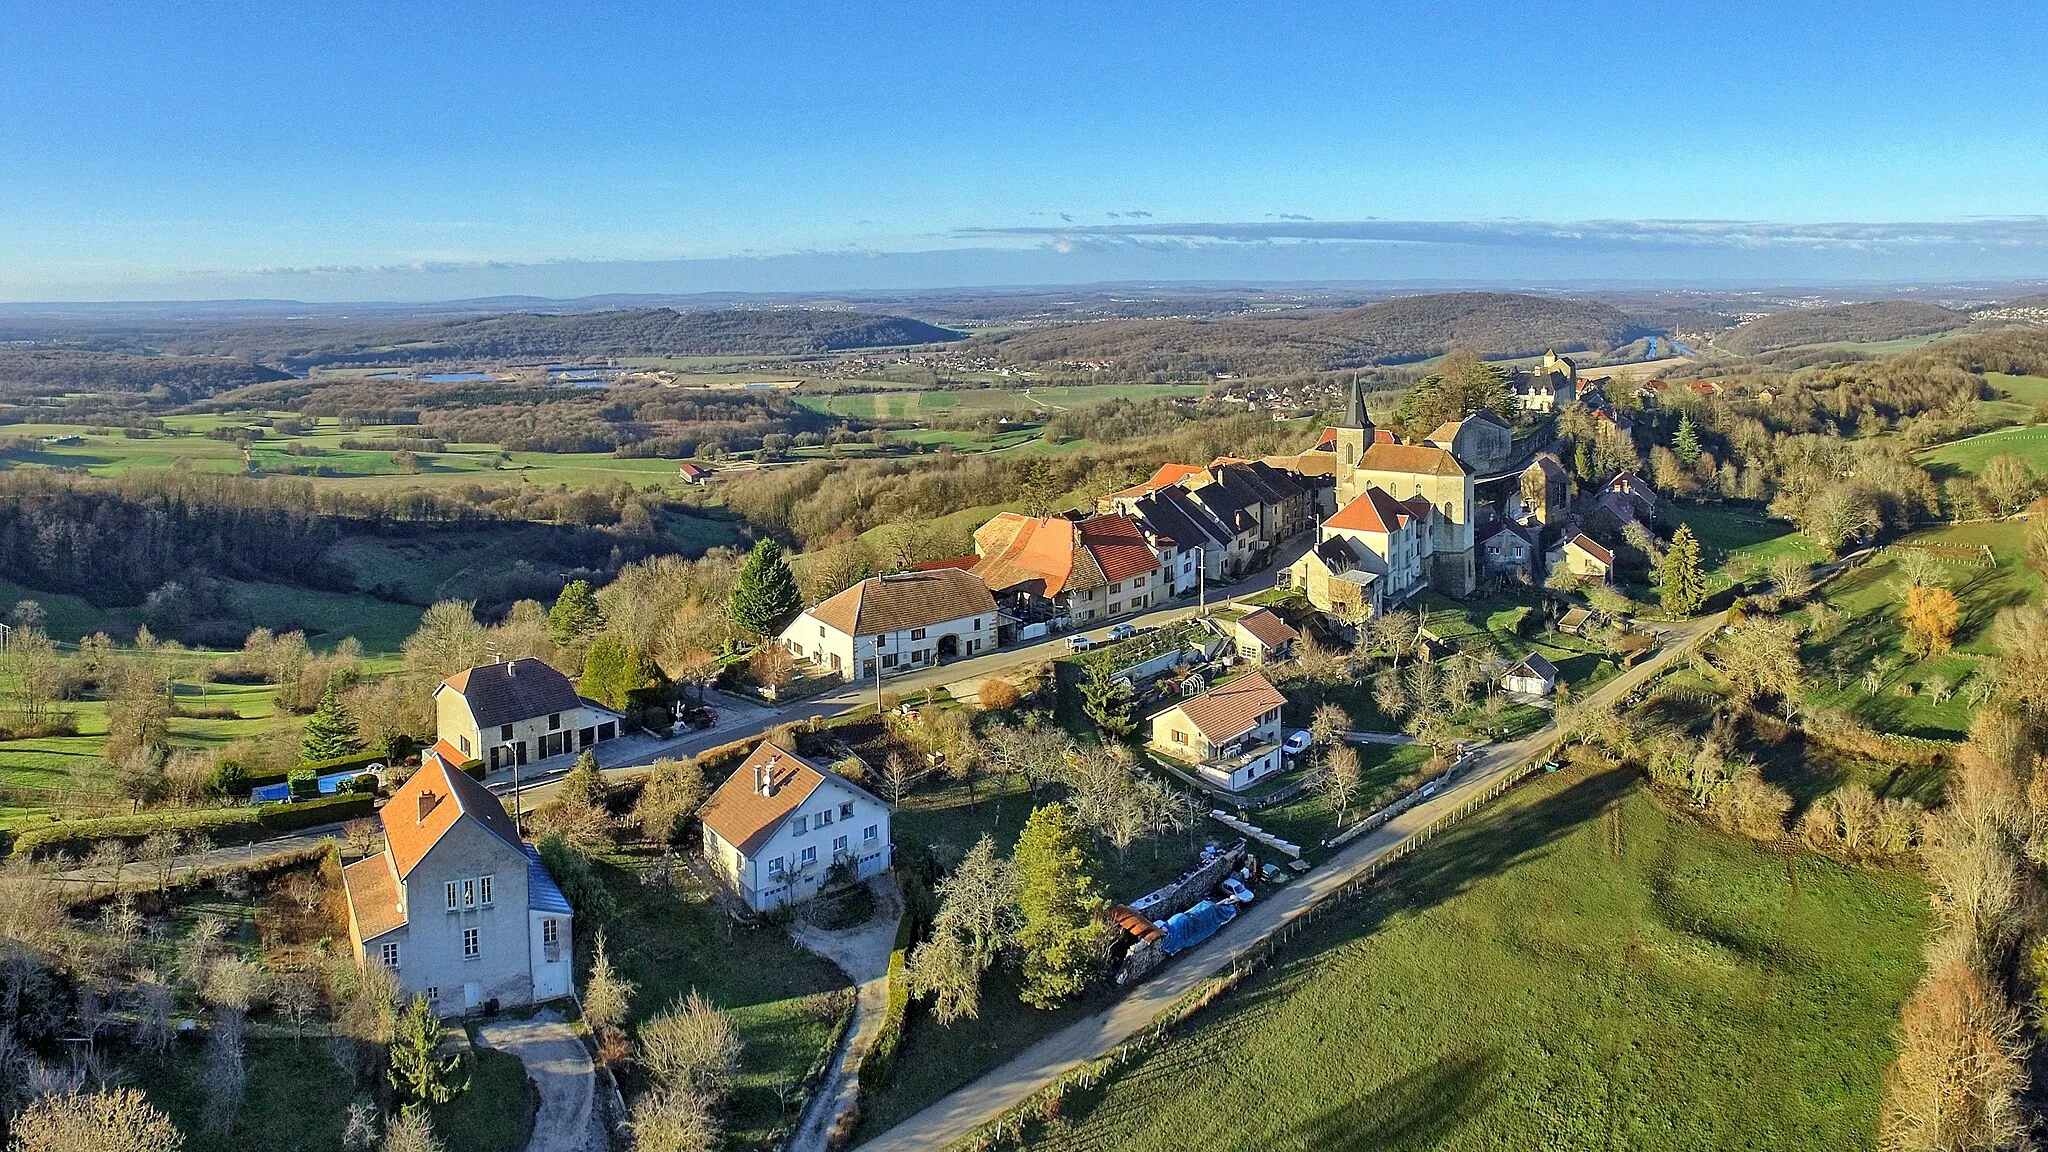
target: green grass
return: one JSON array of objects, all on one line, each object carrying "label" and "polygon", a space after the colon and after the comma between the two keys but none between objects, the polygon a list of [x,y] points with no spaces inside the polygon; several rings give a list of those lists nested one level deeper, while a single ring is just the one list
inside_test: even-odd
[{"label": "green grass", "polygon": [[1702,546],[1702,565],[1719,577],[1718,586],[1726,587],[1726,577],[1721,571],[1729,561],[1739,556],[1760,567],[1779,555],[1793,555],[1814,565],[1829,559],[1826,553],[1785,522],[1769,518],[1760,509],[1737,505],[1704,505],[1695,507],[1673,507],[1667,516],[1690,527]]},{"label": "green grass", "polygon": [[[1959,688],[1995,650],[1990,627],[2000,609],[2039,600],[2044,590],[2041,577],[2025,566],[2024,524],[2000,522],[1956,525],[1911,534],[1900,542],[1991,547],[1997,564],[1990,568],[1944,565],[1948,581],[1965,610],[1952,654],[1920,661],[1907,660],[1902,652],[1903,630],[1898,618],[1904,597],[1894,552],[1888,552],[1828,585],[1823,599],[1847,617],[1842,635],[1825,645],[1810,645],[1803,655],[1818,685],[1807,695],[1811,704],[1848,711],[1879,731],[1943,739],[1962,739],[1967,733],[1974,710],[1960,693],[1940,703],[1918,688],[1937,678]],[[1866,692],[1860,678],[1878,656],[1892,664],[1877,693]],[[1838,662],[1848,671],[1849,683],[1837,689],[1833,669]],[[1914,695],[1902,697],[1895,690],[1904,683],[1915,686]]]},{"label": "green grass", "polygon": [[[1397,782],[1403,777],[1420,771],[1430,759],[1430,751],[1421,745],[1355,744],[1364,771],[1357,798],[1345,818],[1353,824],[1395,797]],[[1321,797],[1313,792],[1305,792],[1290,801],[1246,815],[1250,822],[1299,846],[1311,861],[1324,860],[1330,853],[1321,847],[1321,841],[1341,830],[1337,813],[1330,810]]]},{"label": "green grass", "polygon": [[1938,478],[1958,475],[1977,476],[1993,457],[2009,454],[2018,457],[2038,473],[2048,471],[2048,427],[2033,426],[2002,429],[1938,446],[1918,455],[1918,462]]},{"label": "green grass", "polygon": [[797,403],[819,412],[851,418],[910,420],[1038,409],[1053,411],[1091,406],[1114,400],[1142,401],[1164,397],[1199,397],[1207,391],[1203,385],[1122,384],[1051,387],[942,390],[909,388],[867,393],[841,392],[797,395]]},{"label": "green grass", "polygon": [[521,1152],[527,1146],[538,1102],[536,1089],[532,1087],[524,1064],[514,1055],[479,1046],[472,1048],[468,1090],[447,1103],[432,1107],[433,1127],[450,1152]]},{"label": "green grass", "polygon": [[1068,1101],[1060,1124],[1026,1133],[1031,1147],[1063,1152],[1180,1150],[1461,1149],[1836,1149],[1872,1146],[1897,1010],[1918,974],[1926,908],[1923,885],[1906,874],[1855,872],[1814,857],[1777,855],[1669,816],[1619,774],[1590,778],[1568,773],[1539,780],[1406,860],[1355,910],[1322,921],[1160,1049]]},{"label": "green grass", "polygon": [[[245,1042],[246,1086],[244,1104],[231,1128],[210,1133],[203,1122],[207,1094],[201,1082],[204,1065],[204,1044],[196,1039],[179,1039],[162,1059],[139,1058],[123,1065],[150,1101],[167,1112],[186,1137],[187,1152],[236,1152],[256,1148],[286,1152],[329,1152],[340,1147],[349,1104],[356,1092],[331,1058],[324,1040],[312,1035],[302,1041],[254,1036]],[[441,1129],[444,1140],[454,1134]],[[480,1145],[452,1146],[482,1149]]]},{"label": "green grass", "polygon": [[773,926],[739,927],[730,924],[705,891],[686,873],[679,885],[663,892],[641,884],[638,878],[650,860],[642,855],[608,857],[598,870],[619,902],[620,914],[606,924],[579,927],[579,984],[587,975],[591,944],[598,929],[605,931],[611,960],[625,978],[637,984],[629,1023],[636,1024],[658,1013],[694,989],[731,1014],[744,1044],[741,1071],[725,1116],[741,1147],[763,1147],[770,1132],[785,1120],[776,1092],[777,1083],[795,1084],[818,1057],[832,1036],[835,1022],[812,1011],[809,997],[848,986],[848,978],[828,961],[793,946],[785,932]]}]

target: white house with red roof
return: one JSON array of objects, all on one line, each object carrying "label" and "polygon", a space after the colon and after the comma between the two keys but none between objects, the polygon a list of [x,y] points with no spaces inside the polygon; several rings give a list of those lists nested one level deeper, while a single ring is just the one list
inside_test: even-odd
[{"label": "white house with red roof", "polygon": [[1219,685],[1162,710],[1149,721],[1149,745],[1155,750],[1185,765],[1215,785],[1229,791],[1239,791],[1283,768],[1281,720],[1286,700],[1262,673],[1254,672]]},{"label": "white house with red roof", "polygon": [[1605,583],[1609,581],[1616,561],[1611,551],[1588,535],[1577,533],[1567,537],[1547,555],[1550,571],[1555,572],[1561,569],[1583,579],[1590,579]]},{"label": "white house with red roof", "polygon": [[476,781],[431,754],[379,812],[386,843],[384,851],[346,866],[343,873],[352,954],[358,962],[389,969],[406,995],[421,994],[443,1015],[530,1004],[572,993],[572,909],[533,848],[522,842],[518,829],[497,798]]},{"label": "white house with red roof", "polygon": [[700,809],[705,860],[726,885],[752,909],[763,911],[816,896],[837,867],[846,880],[862,880],[888,871],[893,860],[888,804],[830,769],[818,767],[771,740],[763,740]]}]

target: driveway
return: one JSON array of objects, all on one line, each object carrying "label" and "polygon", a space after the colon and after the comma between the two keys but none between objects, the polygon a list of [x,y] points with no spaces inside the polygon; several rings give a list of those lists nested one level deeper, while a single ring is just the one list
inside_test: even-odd
[{"label": "driveway", "polygon": [[798,922],[791,930],[792,937],[802,946],[832,961],[857,983],[854,1015],[840,1048],[808,1104],[797,1131],[788,1146],[789,1152],[826,1152],[833,1127],[841,1117],[851,1112],[857,1100],[859,1067],[879,1033],[889,1003],[887,973],[901,910],[894,884],[885,876],[868,881],[876,899],[876,914],[864,924],[846,930],[828,931]]},{"label": "driveway", "polygon": [[526,1020],[497,1020],[478,1027],[477,1034],[480,1043],[520,1058],[538,1091],[540,1102],[527,1152],[608,1152],[609,1140],[595,1107],[596,1077],[594,1065],[579,1035],[555,1012],[547,1009]]}]

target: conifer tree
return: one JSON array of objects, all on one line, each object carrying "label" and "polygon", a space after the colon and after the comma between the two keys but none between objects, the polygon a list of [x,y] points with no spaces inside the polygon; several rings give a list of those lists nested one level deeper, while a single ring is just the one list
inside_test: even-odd
[{"label": "conifer tree", "polygon": [[356,754],[364,749],[356,722],[339,695],[334,684],[329,683],[317,709],[309,719],[302,735],[302,759],[311,762],[324,761]]},{"label": "conifer tree", "polygon": [[730,600],[733,619],[745,630],[759,637],[771,637],[802,608],[802,597],[794,575],[780,546],[771,539],[763,539],[756,544],[740,570]]},{"label": "conifer tree", "polygon": [[1701,566],[1699,545],[1689,526],[1682,524],[1674,536],[1659,568],[1660,598],[1664,608],[1675,615],[1690,616],[1697,612],[1707,598]]},{"label": "conifer tree", "polygon": [[1022,1001],[1039,1008],[1050,1008],[1081,991],[1103,958],[1104,926],[1099,917],[1108,904],[1090,871],[1085,835],[1066,804],[1050,804],[1034,810],[1024,826],[1012,858],[1017,876],[1021,925],[1015,940],[1024,953]]},{"label": "conifer tree", "polygon": [[1683,462],[1689,467],[1695,463],[1703,450],[1688,413],[1681,413],[1673,442],[1673,449]]},{"label": "conifer tree", "polygon": [[600,630],[604,624],[604,618],[590,584],[585,580],[577,579],[565,586],[549,613],[549,629],[555,644],[567,644]]},{"label": "conifer tree", "polygon": [[1135,703],[1133,692],[1129,686],[1113,677],[1113,671],[1107,658],[1090,661],[1087,678],[1081,684],[1084,713],[1107,735],[1120,738],[1130,735],[1134,728],[1132,714]]}]

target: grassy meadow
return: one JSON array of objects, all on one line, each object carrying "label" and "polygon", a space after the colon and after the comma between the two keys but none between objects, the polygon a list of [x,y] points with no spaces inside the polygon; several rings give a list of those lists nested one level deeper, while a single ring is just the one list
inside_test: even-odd
[{"label": "grassy meadow", "polygon": [[1922,884],[1906,874],[1857,872],[1815,857],[1772,853],[1668,815],[1620,773],[1540,777],[1400,865],[1363,904],[1320,923],[1162,1046],[1093,1090],[1070,1095],[1057,1120],[1033,1125],[1028,1145],[1053,1152],[1173,1152],[1185,1148],[1264,1150],[1845,1148],[1872,1146],[1898,1009],[1918,975],[1927,904]]},{"label": "grassy meadow", "polygon": [[1958,475],[1977,476],[1993,457],[2010,454],[2019,458],[2037,473],[2048,472],[2048,426],[2023,426],[2002,429],[1938,446],[1920,454],[1916,460],[1938,478]]}]

